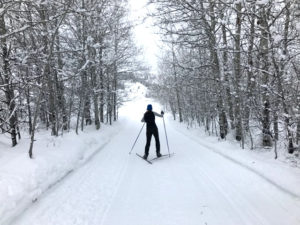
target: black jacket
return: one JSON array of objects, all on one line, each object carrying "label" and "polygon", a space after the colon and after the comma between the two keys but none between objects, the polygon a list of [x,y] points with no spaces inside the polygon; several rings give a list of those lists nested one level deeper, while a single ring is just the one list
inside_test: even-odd
[{"label": "black jacket", "polygon": [[142,117],[142,122],[146,122],[147,126],[147,129],[150,129],[157,128],[155,121],[155,116],[162,117],[163,117],[162,115],[152,111],[148,110],[144,115],[143,119]]}]

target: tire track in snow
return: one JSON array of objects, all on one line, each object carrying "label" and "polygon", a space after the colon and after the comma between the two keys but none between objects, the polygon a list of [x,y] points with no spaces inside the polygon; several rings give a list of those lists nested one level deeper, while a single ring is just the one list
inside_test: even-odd
[{"label": "tire track in snow", "polygon": [[104,224],[105,220],[110,209],[115,199],[119,189],[120,189],[121,183],[123,182],[125,173],[128,171],[126,170],[128,167],[129,158],[128,158],[122,167],[122,168],[118,176],[118,181],[116,187],[113,192],[112,196],[107,204],[107,205],[102,218],[100,222],[100,225]]}]

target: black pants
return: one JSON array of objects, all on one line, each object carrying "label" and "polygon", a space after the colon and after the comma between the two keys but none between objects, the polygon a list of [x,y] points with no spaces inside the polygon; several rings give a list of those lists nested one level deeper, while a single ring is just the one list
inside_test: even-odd
[{"label": "black pants", "polygon": [[149,155],[149,151],[152,135],[154,136],[156,144],[156,152],[157,154],[160,153],[160,147],[159,136],[157,127],[152,127],[154,128],[147,128],[146,134],[147,140],[145,148],[145,155],[147,156]]}]

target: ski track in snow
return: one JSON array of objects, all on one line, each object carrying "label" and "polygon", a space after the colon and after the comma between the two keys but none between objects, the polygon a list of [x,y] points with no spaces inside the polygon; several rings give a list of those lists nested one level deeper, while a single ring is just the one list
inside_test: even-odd
[{"label": "ski track in snow", "polygon": [[[300,199],[300,196],[296,193],[293,192],[278,184],[260,172],[254,169],[249,166],[244,164],[225,154],[216,149],[212,146],[206,144],[201,141],[201,139],[198,140],[190,136],[189,138],[194,139],[192,140],[196,142],[205,148],[202,149],[208,149],[206,150],[212,151],[230,161],[239,165],[240,166],[245,168],[259,176],[263,179],[271,184],[277,188],[281,191],[284,192],[294,198]],[[184,132],[180,132],[181,134],[186,135]]]},{"label": "ski track in snow", "polygon": [[[133,112],[124,110],[123,117],[119,120],[124,124],[122,130],[83,166],[70,174],[63,180],[53,187],[14,221],[11,225],[139,225],[300,225],[300,201],[285,190],[275,185],[260,174],[229,158],[225,157],[205,144],[190,137],[177,130],[170,121],[166,121],[171,153],[175,152],[175,156],[155,161],[151,165],[136,156],[135,152],[143,154],[145,139],[145,129],[142,133],[131,155],[127,155],[142,124],[138,122],[142,115],[146,100],[141,97],[127,105],[127,109],[134,107],[143,109]],[[160,118],[156,119],[159,128],[162,153],[166,154],[167,150],[162,122]],[[154,139],[152,139],[149,159],[155,155]],[[155,105],[153,110],[160,109],[160,105]]]},{"label": "ski track in snow", "polygon": [[66,179],[62,181],[55,186],[24,213],[24,215],[16,220],[15,224],[20,224],[24,225],[29,224],[43,225],[50,224],[99,224],[99,221],[110,203],[109,200],[112,199],[115,192],[122,177],[123,172],[125,169],[128,158],[121,155],[118,157],[110,148],[117,149],[117,145],[121,142],[118,138],[123,136],[118,136],[113,139],[113,143],[108,143],[106,148],[94,155],[94,158],[90,159],[89,162],[79,169],[70,174]]}]

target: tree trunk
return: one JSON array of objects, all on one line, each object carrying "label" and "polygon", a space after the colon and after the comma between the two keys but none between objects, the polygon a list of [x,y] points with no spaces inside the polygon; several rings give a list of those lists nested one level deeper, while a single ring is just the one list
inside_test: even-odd
[{"label": "tree trunk", "polygon": [[64,94],[64,83],[59,76],[59,71],[60,73],[63,69],[63,61],[60,53],[60,40],[59,35],[57,35],[56,40],[56,50],[58,53],[57,63],[58,67],[58,71],[56,71],[55,76],[55,81],[57,92],[56,90],[57,96],[58,104],[60,111],[62,115],[62,128],[63,130],[67,130],[68,128],[68,118],[66,108],[66,100]]},{"label": "tree trunk", "polygon": [[91,81],[91,87],[93,88],[92,93],[93,97],[94,109],[95,125],[97,130],[100,129],[99,109],[98,103],[99,97],[97,87],[98,87],[97,82],[97,78],[95,66],[95,60],[96,50],[94,49],[90,46],[89,49],[89,54],[93,64],[90,69]]},{"label": "tree trunk", "polygon": [[261,35],[260,40],[260,53],[262,77],[262,85],[263,83],[262,92],[262,102],[263,106],[262,115],[262,125],[263,131],[262,129],[263,139],[263,146],[271,146],[272,144],[271,140],[270,123],[270,109],[271,105],[270,104],[268,87],[269,83],[269,49],[268,26],[268,17],[265,6],[262,5],[260,11],[260,22],[259,20],[260,26]]},{"label": "tree trunk", "polygon": [[[213,1],[209,1],[210,3],[209,7],[211,24],[209,24],[207,20],[203,17],[206,27],[205,25],[205,29],[208,39],[209,37],[209,48],[212,65],[212,72],[214,75],[215,80],[217,88],[217,106],[219,121],[220,132],[220,136],[223,140],[225,138],[228,132],[228,126],[227,117],[225,111],[223,97],[223,88],[221,82],[221,75],[220,66],[217,49],[215,33],[216,26],[215,9],[214,10],[215,5]],[[204,10],[203,3],[202,2],[201,6],[204,12]]]},{"label": "tree trunk", "polygon": [[[48,100],[49,104],[49,119],[51,127],[51,135],[56,136],[58,135],[57,130],[57,120],[55,106],[54,88],[53,85],[54,83],[51,74],[50,59],[46,62],[46,66],[44,67],[45,71],[45,75],[47,87]],[[48,20],[47,9],[44,7],[42,7],[39,12],[42,23],[43,29],[42,42],[43,40],[43,52],[45,56],[49,55],[49,47],[48,36],[49,34],[46,21]]]},{"label": "tree trunk", "polygon": [[236,32],[234,36],[235,47],[234,60],[234,68],[235,80],[234,84],[235,90],[235,115],[236,121],[235,119],[236,125],[235,123],[236,133],[236,139],[237,141],[241,141],[243,137],[242,124],[242,117],[241,108],[242,104],[241,99],[240,82],[241,76],[240,59],[241,55],[240,43],[241,27],[241,13],[242,7],[241,3],[237,3],[239,4],[236,4],[236,13],[237,11],[236,20]]},{"label": "tree trunk", "polygon": [[0,17],[0,36],[4,36],[0,39],[1,43],[2,57],[2,71],[3,71],[0,75],[4,85],[4,89],[6,101],[9,111],[9,118],[8,116],[9,123],[9,127],[8,132],[9,132],[11,136],[12,146],[16,146],[17,144],[17,133],[16,129],[17,125],[17,119],[15,109],[16,111],[16,105],[15,98],[14,89],[11,78],[12,78],[12,75],[10,70],[9,55],[7,44],[7,40],[5,36],[5,35],[7,31],[4,16],[4,12]]},{"label": "tree trunk", "polygon": [[249,42],[247,58],[248,65],[247,72],[247,87],[246,91],[247,97],[245,101],[245,109],[244,124],[245,130],[250,132],[250,128],[249,124],[250,116],[251,100],[253,96],[253,91],[255,87],[255,81],[256,83],[255,77],[253,71],[254,67],[253,58],[253,49],[254,45],[255,29],[255,16],[256,8],[255,4],[253,4],[252,11],[253,12],[248,14],[252,14],[250,21],[250,29]]},{"label": "tree trunk", "polygon": [[100,115],[100,122],[104,123],[104,81],[103,64],[102,60],[103,54],[103,49],[101,46],[99,53],[99,69],[100,87],[100,100],[99,98],[100,103],[100,107],[99,111]]},{"label": "tree trunk", "polygon": [[226,87],[226,97],[228,108],[228,112],[230,120],[230,124],[232,130],[233,129],[235,128],[234,116],[233,109],[232,97],[230,87],[230,83],[229,79],[230,73],[228,66],[228,60],[227,47],[227,43],[226,28],[224,24],[222,26],[222,31],[223,43],[226,48],[223,52],[223,56],[224,74],[224,80]]},{"label": "tree trunk", "polygon": [[172,61],[174,77],[175,85],[175,89],[177,104],[178,111],[179,117],[179,122],[183,122],[182,114],[181,103],[179,89],[178,83],[177,74],[175,66],[175,54],[173,46],[173,42],[172,45]]}]

